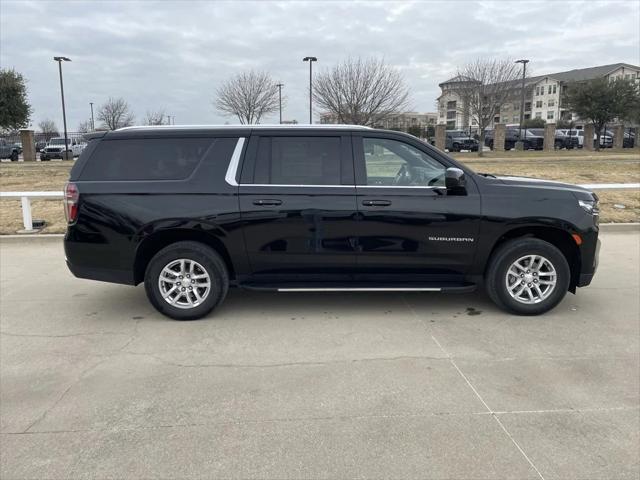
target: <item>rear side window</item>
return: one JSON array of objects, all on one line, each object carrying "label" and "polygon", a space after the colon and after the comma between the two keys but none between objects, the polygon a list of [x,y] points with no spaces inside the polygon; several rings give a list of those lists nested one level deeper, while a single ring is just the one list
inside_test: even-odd
[{"label": "rear side window", "polygon": [[288,185],[341,185],[341,137],[273,137],[262,137],[259,142],[254,175],[254,183],[259,184]]},{"label": "rear side window", "polygon": [[178,180],[184,179],[191,175],[211,146],[217,140],[209,138],[149,138],[145,139],[104,140],[99,143],[87,163],[81,174],[81,180],[92,181],[115,181]]}]

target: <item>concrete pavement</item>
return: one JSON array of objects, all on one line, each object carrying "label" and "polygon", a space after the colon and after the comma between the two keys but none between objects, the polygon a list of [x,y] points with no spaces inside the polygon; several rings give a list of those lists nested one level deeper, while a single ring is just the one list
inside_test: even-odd
[{"label": "concrete pavement", "polygon": [[232,291],[224,305],[209,318],[195,322],[175,322],[158,315],[147,302],[143,289],[78,280],[67,273],[60,241],[0,243],[0,477],[4,479],[43,478],[400,478],[637,478],[640,473],[640,235],[636,233],[604,233],[600,269],[592,286],[567,296],[557,309],[542,317],[516,317],[497,310],[484,295],[400,294],[285,294]]}]

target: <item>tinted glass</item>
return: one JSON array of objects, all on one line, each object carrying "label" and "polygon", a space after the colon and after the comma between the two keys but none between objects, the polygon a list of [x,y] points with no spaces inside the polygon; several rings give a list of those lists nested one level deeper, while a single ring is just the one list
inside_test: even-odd
[{"label": "tinted glass", "polygon": [[259,184],[290,185],[341,185],[341,139],[337,137],[272,137],[260,139],[256,160],[254,183]]},{"label": "tinted glass", "polygon": [[106,140],[100,142],[82,172],[81,180],[100,180],[104,181],[121,180],[177,180],[187,178],[194,170],[215,140],[210,138],[156,138],[147,139]]},{"label": "tinted glass", "polygon": [[363,138],[363,145],[367,178],[367,185],[378,186],[445,186],[444,176],[445,167],[437,161],[433,159],[423,152],[408,144],[395,140],[372,138]]}]

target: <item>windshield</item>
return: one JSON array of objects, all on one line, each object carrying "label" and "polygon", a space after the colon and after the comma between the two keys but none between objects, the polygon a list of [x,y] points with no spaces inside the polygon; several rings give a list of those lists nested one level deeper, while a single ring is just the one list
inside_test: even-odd
[{"label": "windshield", "polygon": [[469,136],[467,132],[455,131],[450,131],[448,134],[453,137],[467,137]]}]

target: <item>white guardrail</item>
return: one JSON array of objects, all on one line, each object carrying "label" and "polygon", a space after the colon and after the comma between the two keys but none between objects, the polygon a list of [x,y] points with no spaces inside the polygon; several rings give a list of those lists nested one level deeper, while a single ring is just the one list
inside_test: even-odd
[{"label": "white guardrail", "polygon": [[[30,199],[63,199],[63,192],[47,191],[27,191],[25,192],[0,192],[0,199],[15,199],[20,198],[22,210],[24,230],[29,231],[33,230],[31,207]],[[594,190],[617,189],[640,189],[640,183],[614,183],[610,184],[583,184],[578,186],[588,189]]]}]

